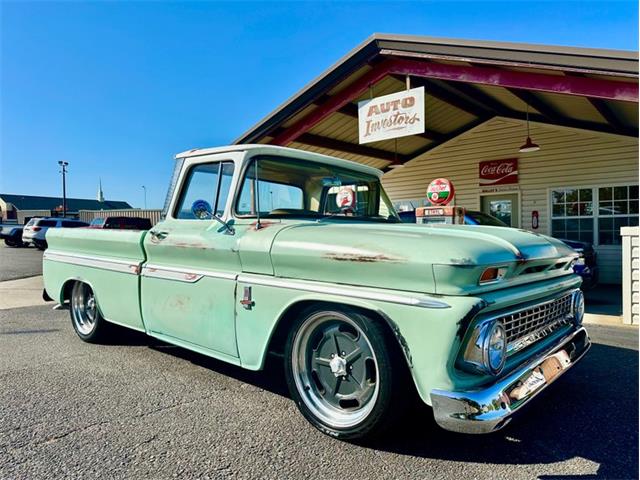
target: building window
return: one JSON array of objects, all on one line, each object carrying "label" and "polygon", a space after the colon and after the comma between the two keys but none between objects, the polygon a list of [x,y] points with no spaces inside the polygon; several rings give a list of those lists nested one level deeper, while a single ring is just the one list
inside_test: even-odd
[{"label": "building window", "polygon": [[638,226],[638,186],[615,186],[613,187],[602,187],[598,189],[598,202],[599,232],[598,243],[601,245],[616,245],[621,243],[620,231],[620,227],[627,226]]},{"label": "building window", "polygon": [[552,236],[565,239],[593,242],[594,226],[593,197],[593,189],[589,188],[565,188],[552,191]]},{"label": "building window", "polygon": [[583,241],[603,245],[615,245],[620,244],[620,226],[638,225],[638,185],[634,186],[621,186],[586,188],[559,188],[551,191],[551,232],[552,236],[565,239]]}]

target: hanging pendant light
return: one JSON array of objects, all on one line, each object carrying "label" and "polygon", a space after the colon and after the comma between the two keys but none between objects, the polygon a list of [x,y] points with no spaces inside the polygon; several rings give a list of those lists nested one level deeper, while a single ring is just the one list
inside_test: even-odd
[{"label": "hanging pendant light", "polygon": [[519,149],[519,153],[525,153],[534,152],[540,150],[540,146],[532,141],[530,136],[529,115],[529,106],[527,103],[526,108],[526,115],[527,133],[527,137],[525,142]]},{"label": "hanging pendant light", "polygon": [[401,168],[405,166],[404,163],[399,161],[397,157],[398,150],[397,145],[397,137],[395,140],[395,148],[394,159],[392,163],[388,165],[388,168],[391,169]]}]

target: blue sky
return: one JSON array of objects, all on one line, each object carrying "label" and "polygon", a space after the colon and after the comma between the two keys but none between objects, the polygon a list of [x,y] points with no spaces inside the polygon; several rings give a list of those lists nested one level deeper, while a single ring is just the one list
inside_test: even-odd
[{"label": "blue sky", "polygon": [[175,153],[192,148],[228,144],[373,32],[638,50],[638,2],[396,2],[303,2],[272,3],[220,2],[165,3],[151,2],[0,2],[1,7],[1,63],[0,192],[59,196],[61,188],[57,160],[69,160],[68,196],[95,198],[99,176],[107,198],[125,200],[140,208],[143,203],[142,184],[147,186],[149,207],[162,207]]}]

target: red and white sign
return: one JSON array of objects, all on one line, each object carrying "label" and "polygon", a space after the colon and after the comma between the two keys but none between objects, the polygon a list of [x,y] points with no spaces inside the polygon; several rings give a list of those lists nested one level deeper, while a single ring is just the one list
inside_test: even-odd
[{"label": "red and white sign", "polygon": [[424,86],[400,92],[358,102],[359,143],[361,144],[383,140],[424,133],[425,127]]},{"label": "red and white sign", "polygon": [[518,183],[518,158],[490,161],[484,161],[479,163],[479,186],[486,186],[516,184]]},{"label": "red and white sign", "polygon": [[341,209],[346,209],[351,208],[355,205],[356,195],[354,189],[350,187],[342,187],[336,195],[336,202],[337,206]]},{"label": "red and white sign", "polygon": [[427,197],[430,202],[435,205],[446,205],[452,201],[455,193],[453,185],[448,179],[443,178],[439,178],[432,181],[427,188]]}]

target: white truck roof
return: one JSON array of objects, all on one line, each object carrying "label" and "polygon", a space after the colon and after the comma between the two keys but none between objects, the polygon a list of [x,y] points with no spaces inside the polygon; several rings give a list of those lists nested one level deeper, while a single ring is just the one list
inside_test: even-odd
[{"label": "white truck roof", "polygon": [[308,160],[355,170],[380,177],[382,176],[383,172],[376,168],[351,161],[307,151],[272,145],[256,144],[240,144],[235,145],[207,148],[194,149],[182,152],[175,156],[176,159],[193,157],[230,152],[250,152],[255,155],[257,154],[274,155],[286,158]]}]

